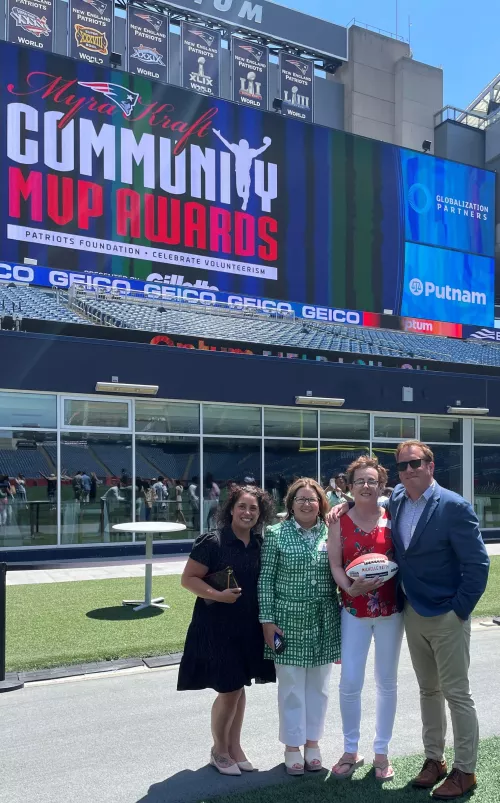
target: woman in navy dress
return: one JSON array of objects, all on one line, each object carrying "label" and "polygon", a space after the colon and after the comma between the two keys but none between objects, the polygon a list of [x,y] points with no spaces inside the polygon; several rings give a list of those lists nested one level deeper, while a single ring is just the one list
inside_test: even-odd
[{"label": "woman in navy dress", "polygon": [[[264,640],[259,618],[257,591],[262,541],[262,528],[272,520],[273,510],[272,500],[265,491],[255,486],[234,485],[220,511],[218,528],[196,539],[182,576],[182,585],[197,596],[179,670],[178,691],[213,688],[218,694],[212,708],[211,726],[214,743],[210,755],[210,763],[222,774],[235,775],[254,770],[239,743],[246,702],[245,687],[254,681],[262,683],[275,681],[274,662],[264,659]],[[232,568],[238,587],[217,591],[204,578],[228,568]]]}]

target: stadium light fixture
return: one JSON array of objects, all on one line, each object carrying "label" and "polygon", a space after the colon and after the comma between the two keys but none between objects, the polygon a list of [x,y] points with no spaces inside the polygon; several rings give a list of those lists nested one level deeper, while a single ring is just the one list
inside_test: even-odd
[{"label": "stadium light fixture", "polygon": [[111,52],[110,57],[110,64],[112,68],[117,68],[121,67],[122,61],[122,57],[120,53]]},{"label": "stadium light fixture", "polygon": [[325,406],[332,407],[341,407],[345,404],[345,399],[341,398],[315,397],[313,396],[295,396],[295,403],[299,405]]},{"label": "stadium light fixture", "polygon": [[100,382],[98,381],[94,389],[99,392],[109,393],[132,394],[156,396],[160,387],[156,385],[135,384],[108,382]]},{"label": "stadium light fixture", "polygon": [[432,142],[429,140],[424,140],[422,143],[422,149],[424,152],[425,153],[429,153],[430,150],[432,146]]},{"label": "stadium light fixture", "polygon": [[275,112],[281,113],[283,104],[283,100],[281,98],[275,97],[272,102],[272,106]]},{"label": "stadium light fixture", "polygon": [[447,413],[457,415],[457,414],[468,415],[488,415],[489,411],[489,408],[475,407],[464,407],[460,405],[458,406],[447,406]]}]

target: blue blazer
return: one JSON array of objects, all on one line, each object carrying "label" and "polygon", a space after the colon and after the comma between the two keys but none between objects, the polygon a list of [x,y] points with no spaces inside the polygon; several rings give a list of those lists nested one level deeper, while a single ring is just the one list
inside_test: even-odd
[{"label": "blue blazer", "polygon": [[486,588],[489,568],[489,560],[479,527],[478,520],[471,505],[459,495],[444,488],[435,483],[434,491],[421,515],[408,548],[405,551],[398,529],[398,519],[405,496],[404,486],[400,484],[395,489],[387,505],[391,516],[395,559],[399,566],[399,580],[412,607],[422,616],[430,617],[446,613],[452,610],[463,620],[468,619]]}]

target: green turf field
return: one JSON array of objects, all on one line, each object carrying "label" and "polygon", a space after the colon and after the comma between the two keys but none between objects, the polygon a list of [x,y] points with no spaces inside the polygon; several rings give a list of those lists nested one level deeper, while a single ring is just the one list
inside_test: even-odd
[{"label": "green turf field", "polygon": [[[194,596],[180,587],[180,576],[158,576],[153,578],[153,596],[164,596],[171,609],[163,611],[151,609],[138,614],[120,604],[123,599],[142,599],[144,591],[144,578],[136,578],[67,582],[7,587],[7,671],[38,668],[127,657],[145,657],[182,651],[186,631],[190,620]],[[500,556],[492,558],[488,587],[475,612],[476,616],[500,615]]]},{"label": "green turf field", "polygon": [[[413,789],[409,784],[411,780],[420,770],[423,760],[422,755],[394,759],[393,764],[396,774],[394,781],[381,784],[374,779],[373,771],[368,767],[362,768],[356,772],[354,780],[338,781],[323,773],[318,777],[307,773],[285,784],[269,786],[255,791],[211,798],[209,803],[334,803],[406,803],[421,803],[431,800],[429,791]],[[463,797],[463,801],[471,800],[475,803],[500,803],[500,736],[481,740],[477,772],[478,786],[474,794]],[[452,753],[447,751],[447,760],[452,761]]]}]

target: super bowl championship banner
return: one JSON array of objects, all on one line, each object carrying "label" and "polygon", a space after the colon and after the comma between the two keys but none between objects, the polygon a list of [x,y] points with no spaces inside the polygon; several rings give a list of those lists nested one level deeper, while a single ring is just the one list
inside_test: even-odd
[{"label": "super bowl championship banner", "polygon": [[167,16],[129,5],[127,9],[127,68],[129,72],[144,76],[148,78],[166,83],[168,82],[168,65],[169,61],[168,38],[169,28]]},{"label": "super bowl championship banner", "polygon": [[231,40],[232,62],[232,97],[233,101],[258,109],[268,109],[268,48],[240,38],[233,36]]},{"label": "super bowl championship banner", "polygon": [[69,30],[68,55],[75,59],[98,65],[109,65],[109,57],[112,51],[114,12],[113,0],[69,0]]},{"label": "super bowl championship banner", "polygon": [[8,0],[6,9],[7,19],[7,29],[6,38],[13,43],[32,47],[38,50],[53,51],[54,47],[54,39],[55,17],[53,0]]},{"label": "super bowl championship banner", "polygon": [[203,95],[218,97],[220,93],[220,50],[221,46],[220,33],[216,30],[182,21],[181,26],[181,66],[182,86]]},{"label": "super bowl championship banner", "polygon": [[194,286],[206,285],[228,293],[334,309],[400,314],[415,318],[490,327],[493,321],[494,277],[495,174],[331,129],[300,122],[122,72],[0,43],[0,216],[0,258],[20,265],[26,257],[55,269],[122,275],[144,280],[155,272],[158,282],[175,273]]},{"label": "super bowl championship banner", "polygon": [[279,91],[282,102],[282,114],[307,122],[313,122],[314,84],[314,62],[280,50],[279,59]]}]

